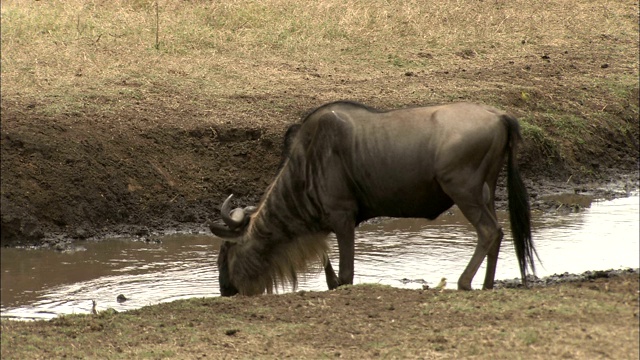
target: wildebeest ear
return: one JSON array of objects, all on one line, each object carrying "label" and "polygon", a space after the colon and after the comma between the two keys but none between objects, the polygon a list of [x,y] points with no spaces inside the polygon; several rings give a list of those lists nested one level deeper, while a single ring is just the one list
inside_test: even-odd
[{"label": "wildebeest ear", "polygon": [[232,230],[224,226],[210,222],[209,225],[210,231],[215,235],[227,241],[232,242],[237,242],[241,234],[241,230]]},{"label": "wildebeest ear", "polygon": [[248,206],[243,209],[243,210],[245,214],[246,215],[248,216],[254,213],[257,209],[257,207],[255,206]]}]

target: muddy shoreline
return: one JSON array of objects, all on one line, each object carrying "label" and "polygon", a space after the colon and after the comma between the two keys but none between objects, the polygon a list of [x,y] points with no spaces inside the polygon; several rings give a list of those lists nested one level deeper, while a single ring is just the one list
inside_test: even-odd
[{"label": "muddy shoreline", "polygon": [[[536,276],[530,275],[526,278],[530,287],[534,288],[545,287],[565,283],[593,282],[597,279],[604,279],[622,276],[634,275],[637,277],[640,272],[640,268],[624,268],[622,269],[614,269],[587,271],[578,274],[565,272],[561,274],[555,274],[540,278]],[[508,279],[496,280],[494,284],[496,289],[507,288],[522,288],[523,286],[520,278],[515,278],[513,279]]]},{"label": "muddy shoreline", "polygon": [[[610,171],[609,181],[592,181],[581,184],[577,184],[570,180],[563,182],[544,179],[538,179],[534,181],[527,179],[532,211],[539,211],[549,213],[565,213],[582,211],[590,206],[593,201],[610,200],[629,196],[640,189],[640,181],[637,173],[625,171]],[[42,237],[36,242],[16,242],[4,246],[39,248],[48,248],[59,251],[73,251],[75,240],[101,241],[108,238],[127,238],[133,241],[158,242],[158,238],[175,233],[210,234],[206,223],[184,222],[166,220],[162,225],[142,225],[120,224],[100,229],[88,229],[81,226],[70,232],[53,232],[43,233]],[[507,210],[506,190],[501,184],[497,190],[496,201],[497,208],[501,210]],[[203,211],[202,217],[210,216],[214,218],[216,214],[214,208],[214,217],[209,210]],[[250,204],[250,200],[246,199],[240,199],[239,203]],[[541,283],[539,278],[535,284]]]},{"label": "muddy shoreline", "polygon": [[[2,171],[1,246],[41,246],[64,249],[76,240],[127,237],[143,240],[174,232],[208,233],[205,223],[219,219],[219,206],[230,193],[235,195],[235,206],[255,205],[275,175],[281,157],[283,136],[288,125],[295,122],[317,103],[308,101],[289,108],[284,116],[272,113],[240,115],[234,123],[201,115],[195,107],[191,117],[165,109],[154,109],[153,113],[122,113],[106,116],[100,113],[76,114],[72,116],[46,116],[38,112],[38,105],[2,99]],[[582,142],[575,146],[563,145],[566,153],[549,153],[548,144],[525,138],[519,151],[519,166],[534,209],[544,211],[578,211],[595,199],[607,199],[625,196],[639,188],[637,126],[631,132],[613,131],[604,123],[595,128],[596,140]],[[505,209],[507,200],[503,178],[498,180],[496,207]],[[183,125],[147,123],[151,116],[162,119],[180,119],[186,121]],[[621,121],[629,121],[635,115],[632,108]]]}]

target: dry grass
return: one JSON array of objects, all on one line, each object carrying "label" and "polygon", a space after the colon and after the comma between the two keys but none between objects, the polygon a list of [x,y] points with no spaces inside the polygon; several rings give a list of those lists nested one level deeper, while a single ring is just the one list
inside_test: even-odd
[{"label": "dry grass", "polygon": [[[541,0],[493,1],[342,1],[302,2],[286,0],[252,1],[159,1],[157,25],[155,2],[143,0],[99,1],[26,1],[6,0],[2,2],[2,100],[14,107],[29,106],[47,118],[54,117],[74,125],[94,126],[98,123],[138,130],[166,126],[183,129],[199,124],[232,124],[280,134],[284,125],[297,119],[304,110],[332,100],[352,99],[383,108],[439,103],[465,100],[490,104],[511,112],[522,120],[525,139],[550,161],[565,162],[589,175],[590,167],[581,165],[578,153],[589,152],[580,145],[603,141],[600,137],[637,137],[638,98],[638,3],[614,0],[546,1]],[[600,128],[616,130],[616,134],[601,135]],[[565,127],[569,119],[578,126]],[[159,30],[156,48],[156,24]],[[78,120],[82,115],[92,120]]]},{"label": "dry grass", "polygon": [[[68,107],[91,106],[86,99],[91,96],[120,97],[124,95],[140,100],[155,96],[166,96],[166,88],[197,94],[194,99],[230,94],[264,93],[279,88],[294,90],[310,76],[333,76],[336,82],[345,77],[352,81],[374,78],[398,68],[408,71],[432,71],[469,65],[466,59],[473,58],[484,67],[533,56],[538,57],[559,48],[574,52],[599,46],[593,39],[607,38],[618,39],[605,50],[632,74],[638,74],[637,62],[626,53],[629,41],[637,41],[637,4],[618,1],[453,1],[449,2],[399,1],[341,1],[305,2],[274,0],[264,2],[242,1],[159,1],[159,49],[155,48],[156,18],[154,2],[141,0],[103,1],[2,1],[2,72],[3,98],[31,96],[52,101],[63,99]],[[435,81],[442,93],[457,93],[460,85],[442,83]],[[122,82],[133,84],[126,94],[122,94]]]}]

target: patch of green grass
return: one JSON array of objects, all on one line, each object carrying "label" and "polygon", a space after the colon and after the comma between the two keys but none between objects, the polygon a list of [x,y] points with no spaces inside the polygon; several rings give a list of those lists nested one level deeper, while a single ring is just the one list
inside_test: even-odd
[{"label": "patch of green grass", "polygon": [[537,330],[533,329],[529,329],[521,332],[518,335],[521,340],[526,346],[530,346],[535,344],[538,343],[539,339],[539,335]]},{"label": "patch of green grass", "polygon": [[389,344],[384,341],[374,341],[366,344],[366,347],[369,349],[385,349]]},{"label": "patch of green grass", "polygon": [[608,90],[612,94],[614,98],[630,99],[635,101],[630,101],[629,105],[634,106],[637,108],[639,99],[631,99],[631,96],[638,93],[639,80],[635,76],[627,74],[621,74],[613,77],[601,78],[596,78],[592,80],[593,86],[601,86]]},{"label": "patch of green grass", "polygon": [[522,137],[532,142],[541,149],[542,153],[548,156],[555,156],[558,152],[558,146],[556,141],[541,127],[535,124],[531,119],[527,118],[519,119]]},{"label": "patch of green grass", "polygon": [[338,288],[338,291],[343,290],[348,290],[354,287],[370,288],[383,289],[387,289],[394,288],[389,285],[377,283],[359,283],[361,284],[353,285],[344,285]]},{"label": "patch of green grass", "polygon": [[553,128],[556,136],[570,142],[580,144],[584,144],[585,140],[584,139],[589,136],[587,120],[579,116],[572,114],[551,114],[547,113],[544,117],[546,122]]},{"label": "patch of green grass", "polygon": [[425,66],[425,62],[420,60],[404,57],[400,55],[394,54],[387,54],[388,63],[395,67],[402,68],[421,68]]}]

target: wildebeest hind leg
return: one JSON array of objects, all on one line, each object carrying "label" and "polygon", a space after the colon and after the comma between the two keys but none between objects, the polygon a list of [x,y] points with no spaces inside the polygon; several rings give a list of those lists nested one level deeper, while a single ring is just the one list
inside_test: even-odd
[{"label": "wildebeest hind leg", "polygon": [[485,181],[483,188],[483,200],[489,211],[489,214],[498,228],[498,237],[492,243],[487,255],[487,264],[485,277],[483,285],[483,289],[492,289],[493,287],[498,257],[503,236],[503,232],[497,220],[497,216],[495,210],[495,205],[494,201],[495,193],[495,180],[491,188]]},{"label": "wildebeest hind leg", "polygon": [[487,265],[484,283],[483,284],[483,289],[493,289],[496,268],[497,266],[497,261],[500,249],[502,238],[503,240],[503,232],[499,227],[499,235],[496,241],[494,241],[487,255]]},{"label": "wildebeest hind leg", "polygon": [[461,290],[471,290],[471,283],[473,278],[487,255],[491,254],[490,263],[488,267],[483,288],[487,288],[487,281],[490,277],[493,284],[493,276],[495,269],[502,233],[495,216],[486,204],[467,204],[463,203],[458,205],[465,216],[475,228],[478,236],[478,241],[473,255],[469,263],[465,269],[458,282],[458,288]]}]

